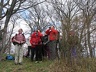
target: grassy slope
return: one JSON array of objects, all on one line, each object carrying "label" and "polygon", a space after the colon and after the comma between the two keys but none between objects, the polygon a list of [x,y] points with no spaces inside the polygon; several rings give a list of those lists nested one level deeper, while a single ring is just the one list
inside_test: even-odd
[{"label": "grassy slope", "polygon": [[59,60],[53,61],[46,60],[41,63],[37,63],[33,62],[30,61],[30,58],[24,58],[23,65],[16,65],[15,66],[14,61],[8,60],[2,61],[0,64],[0,72],[96,72],[96,58],[92,59],[93,58],[87,58],[83,59],[83,58],[79,60],[77,60],[77,63],[72,65],[71,67],[67,61],[66,63],[65,59],[63,60],[64,59],[57,61]]},{"label": "grassy slope", "polygon": [[55,61],[54,63],[50,65],[50,68],[51,72],[96,72],[96,58],[83,58],[76,61],[76,62],[71,65],[69,64],[68,59],[66,62],[65,59],[59,61]]},{"label": "grassy slope", "polygon": [[44,61],[41,63],[39,63],[31,62],[29,58],[24,58],[23,65],[16,65],[15,66],[14,61],[8,60],[2,61],[0,64],[0,72],[48,72],[48,65],[49,67],[52,62],[53,61],[47,61],[49,60]]}]

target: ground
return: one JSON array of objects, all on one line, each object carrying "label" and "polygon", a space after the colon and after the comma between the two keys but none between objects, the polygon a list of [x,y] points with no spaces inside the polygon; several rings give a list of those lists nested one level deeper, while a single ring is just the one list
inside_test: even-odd
[{"label": "ground", "polygon": [[31,63],[30,58],[24,58],[23,64],[21,65],[15,65],[13,60],[5,60],[0,63],[0,72],[49,72],[48,69],[48,68],[52,62],[53,61],[45,60],[43,62],[39,63],[32,62]]},{"label": "ground", "polygon": [[2,60],[0,63],[0,72],[96,72],[96,58],[81,58],[77,60],[74,64],[70,65],[70,64],[67,59],[62,59],[58,60],[58,59],[53,61],[47,60],[47,59],[42,62],[38,63],[32,62],[31,63],[30,58],[25,58],[24,56],[24,60],[22,65],[15,65],[13,60]]}]

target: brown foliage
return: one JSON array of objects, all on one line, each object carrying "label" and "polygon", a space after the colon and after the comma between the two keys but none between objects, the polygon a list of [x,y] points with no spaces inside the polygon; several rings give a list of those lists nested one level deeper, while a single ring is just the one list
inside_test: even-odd
[{"label": "brown foliage", "polygon": [[57,61],[53,64],[50,66],[50,71],[48,72],[90,72],[88,71],[93,72],[95,72],[96,70],[95,66],[96,68],[96,59],[86,58],[81,58],[83,59],[79,59],[76,61],[72,63],[74,64],[70,65],[71,64],[66,61],[68,60],[63,59],[59,61]]}]

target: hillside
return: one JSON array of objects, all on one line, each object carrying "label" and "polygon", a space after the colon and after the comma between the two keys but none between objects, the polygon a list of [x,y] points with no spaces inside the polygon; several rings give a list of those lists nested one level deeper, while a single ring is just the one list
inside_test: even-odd
[{"label": "hillside", "polygon": [[48,72],[48,68],[52,62],[53,61],[47,61],[47,60],[40,63],[31,62],[29,58],[24,58],[24,62],[23,60],[24,63],[21,65],[15,65],[13,60],[5,60],[0,63],[0,72]]},{"label": "hillside", "polygon": [[44,62],[39,63],[31,62],[29,58],[24,58],[24,61],[22,62],[25,62],[21,65],[15,65],[13,60],[7,60],[1,61],[0,66],[0,72],[96,72],[96,59],[88,58],[83,58],[79,60],[76,61],[78,62],[76,62],[71,65],[69,64],[67,60],[64,59],[52,61],[46,60],[42,61]]}]

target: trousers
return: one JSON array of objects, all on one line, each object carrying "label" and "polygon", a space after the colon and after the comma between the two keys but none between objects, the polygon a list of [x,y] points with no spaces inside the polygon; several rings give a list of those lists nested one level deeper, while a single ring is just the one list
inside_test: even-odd
[{"label": "trousers", "polygon": [[15,63],[22,63],[23,59],[23,45],[15,45]]}]

